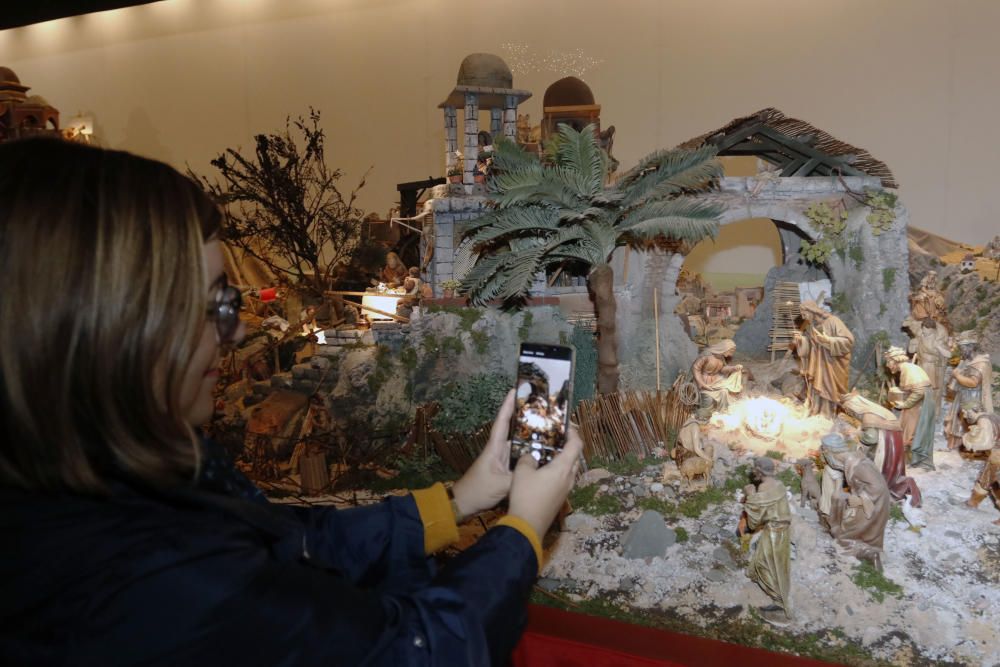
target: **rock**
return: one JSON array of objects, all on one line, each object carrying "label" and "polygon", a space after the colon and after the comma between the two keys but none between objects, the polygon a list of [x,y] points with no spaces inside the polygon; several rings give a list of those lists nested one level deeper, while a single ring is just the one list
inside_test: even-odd
[{"label": "rock", "polygon": [[653,557],[663,557],[668,547],[676,542],[676,533],[665,525],[663,515],[653,510],[646,510],[637,521],[632,524],[622,538],[622,555],[627,558],[638,559]]},{"label": "rock", "polygon": [[314,369],[325,370],[329,368],[331,364],[329,358],[322,356],[312,356],[308,361],[309,365]]},{"label": "rock", "polygon": [[705,575],[708,580],[717,583],[722,582],[729,578],[730,575],[721,569],[712,569]]},{"label": "rock", "polygon": [[560,579],[551,578],[543,577],[538,580],[537,585],[544,590],[551,592],[558,589],[562,583]]},{"label": "rock", "polygon": [[845,611],[849,616],[853,616],[854,612],[853,608],[849,605],[845,605]]},{"label": "rock", "polygon": [[665,488],[663,484],[659,482],[652,483],[649,488],[649,491],[657,494],[663,492]]},{"label": "rock", "polygon": [[712,551],[713,558],[721,565],[728,567],[732,567],[736,564],[728,550],[723,547],[717,547]]},{"label": "rock", "polygon": [[603,480],[612,476],[612,474],[606,468],[594,468],[582,474],[578,482],[578,486],[584,486]]},{"label": "rock", "polygon": [[610,487],[606,484],[603,484],[599,486],[599,491],[603,493],[604,493],[608,492]]},{"label": "rock", "polygon": [[631,592],[635,587],[635,582],[631,579],[625,579],[620,582],[619,586],[619,590],[626,592]]},{"label": "rock", "polygon": [[645,487],[641,485],[636,485],[638,486],[633,487],[632,491],[636,498],[641,498],[645,497],[649,495],[649,493]]},{"label": "rock", "polygon": [[956,539],[961,539],[962,535],[958,532],[953,530],[947,530],[943,533],[946,537],[950,537]]},{"label": "rock", "polygon": [[567,516],[563,521],[563,530],[571,532],[579,532],[595,528],[600,522],[594,517],[581,512],[576,512]]}]

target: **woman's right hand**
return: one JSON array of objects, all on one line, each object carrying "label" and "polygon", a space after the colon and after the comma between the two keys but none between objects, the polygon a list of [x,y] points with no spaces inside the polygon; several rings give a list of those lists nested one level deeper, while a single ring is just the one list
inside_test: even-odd
[{"label": "woman's right hand", "polygon": [[579,466],[579,460],[584,446],[575,427],[570,426],[566,442],[562,450],[547,465],[540,467],[531,455],[521,455],[515,468],[509,498],[509,513],[526,521],[532,526],[540,539],[544,536],[556,515],[562,507],[574,483]]}]

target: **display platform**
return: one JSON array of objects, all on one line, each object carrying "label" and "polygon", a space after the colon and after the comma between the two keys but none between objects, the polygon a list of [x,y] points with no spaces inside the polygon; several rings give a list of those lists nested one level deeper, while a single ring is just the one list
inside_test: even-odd
[{"label": "display platform", "polygon": [[703,638],[629,624],[598,617],[569,612],[545,606],[529,605],[528,626],[513,656],[511,667],[681,667],[723,665],[739,665],[743,667],[794,667],[829,666],[829,663]]}]

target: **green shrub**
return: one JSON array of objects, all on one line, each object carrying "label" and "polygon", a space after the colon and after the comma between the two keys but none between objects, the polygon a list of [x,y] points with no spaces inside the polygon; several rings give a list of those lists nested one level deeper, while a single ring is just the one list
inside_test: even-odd
[{"label": "green shrub", "polygon": [[575,325],[569,340],[575,349],[575,362],[573,392],[573,408],[581,401],[593,399],[596,389],[597,365],[597,356],[596,339],[594,333],[589,330]]},{"label": "green shrub", "polygon": [[440,431],[450,433],[473,433],[484,424],[492,422],[507,393],[513,386],[513,382],[506,376],[494,373],[483,373],[458,381],[446,384],[435,399],[440,403],[440,409],[433,419],[433,426]]},{"label": "green shrub", "polygon": [[597,484],[591,484],[584,487],[577,487],[570,494],[569,501],[574,510],[594,516],[602,516],[621,512],[623,508],[618,498],[609,494],[599,494],[599,488]]}]

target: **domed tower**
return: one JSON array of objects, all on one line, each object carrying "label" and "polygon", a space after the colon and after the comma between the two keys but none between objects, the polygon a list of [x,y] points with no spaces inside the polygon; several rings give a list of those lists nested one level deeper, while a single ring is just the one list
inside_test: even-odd
[{"label": "domed tower", "polygon": [[558,124],[566,124],[578,131],[590,124],[595,124],[597,133],[600,133],[600,105],[596,104],[592,91],[586,83],[578,78],[569,76],[555,82],[548,87],[543,98],[543,116],[541,126],[541,137],[543,142],[558,131]]},{"label": "domed tower", "polygon": [[[490,138],[496,138],[501,132],[513,140],[516,136],[517,108],[521,102],[531,97],[530,92],[513,88],[513,77],[510,69],[500,57],[492,54],[476,53],[467,56],[460,65],[456,85],[445,101],[438,106],[444,110],[446,146],[446,166],[449,170],[456,166],[462,167],[463,183],[471,188],[474,178],[474,173],[480,142],[479,113],[486,110],[490,111]],[[462,148],[465,164],[457,165],[458,138],[457,111],[458,107],[464,107],[463,143]]]},{"label": "domed tower", "polygon": [[0,142],[33,134],[59,133],[59,112],[40,96],[27,96],[28,86],[22,85],[16,74],[8,67],[0,67]]}]

